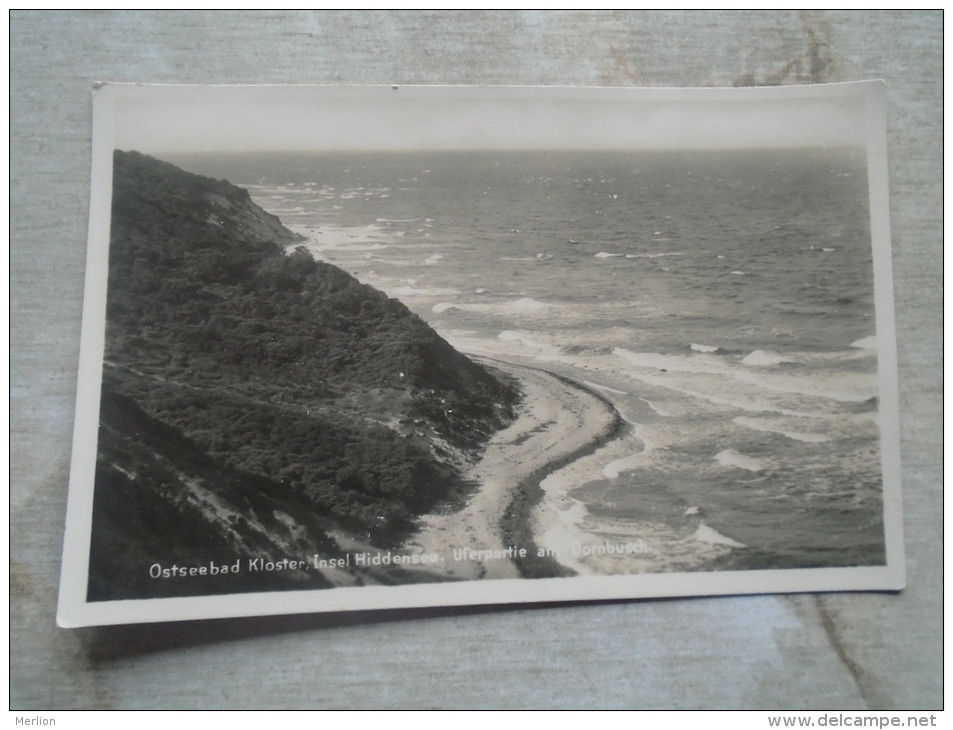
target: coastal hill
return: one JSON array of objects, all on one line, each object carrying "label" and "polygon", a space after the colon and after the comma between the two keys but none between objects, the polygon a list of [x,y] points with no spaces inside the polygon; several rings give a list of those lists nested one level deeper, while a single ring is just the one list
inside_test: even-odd
[{"label": "coastal hill", "polygon": [[360,576],[298,571],[226,577],[216,581],[158,580],[148,575],[150,565],[161,564],[340,554],[339,538],[390,548],[411,533],[416,517],[463,493],[462,469],[476,458],[489,436],[512,419],[518,391],[456,351],[404,305],[295,246],[302,239],[252,202],[246,189],[191,173],[137,152],[115,152],[106,335],[89,593],[91,600],[320,586],[362,581]]}]

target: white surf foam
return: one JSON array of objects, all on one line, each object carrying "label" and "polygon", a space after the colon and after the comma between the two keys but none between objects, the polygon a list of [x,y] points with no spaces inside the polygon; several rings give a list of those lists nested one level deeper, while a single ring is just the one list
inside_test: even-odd
[{"label": "white surf foam", "polygon": [[834,400],[840,402],[849,402],[860,403],[875,397],[877,393],[877,380],[875,374],[839,373],[816,373],[808,377],[782,374],[758,374],[740,371],[734,374],[738,380],[772,391]]},{"label": "white surf foam", "polygon": [[[510,314],[531,315],[547,311],[555,306],[530,298],[523,298],[518,300],[494,303],[479,303],[443,302],[436,304],[431,310],[436,313],[445,312],[452,308],[463,311],[482,312],[487,312],[499,314]],[[458,293],[455,289],[453,293]]]},{"label": "white surf foam", "polygon": [[602,472],[607,479],[617,479],[622,472],[634,470],[644,459],[644,453],[635,455],[614,460],[605,465]]},{"label": "white surf foam", "polygon": [[694,535],[697,540],[711,544],[740,548],[746,548],[744,544],[736,541],[720,533],[703,523],[700,523]]},{"label": "white surf foam", "polygon": [[447,288],[424,288],[408,286],[402,286],[393,290],[393,296],[418,297],[451,296],[459,293],[458,290]]},{"label": "white surf foam", "polygon": [[[819,414],[807,411],[798,411],[779,405],[756,393],[749,394],[737,393],[738,397],[726,397],[726,393],[737,392],[736,389],[726,388],[722,378],[712,378],[709,382],[696,383],[706,390],[686,386],[676,374],[668,373],[655,374],[640,370],[619,372],[635,380],[701,400],[721,408],[725,407],[755,413],[774,413],[802,418],[819,418]],[[657,410],[662,415],[669,415]]]},{"label": "white surf foam", "polygon": [[624,359],[630,363],[639,367],[655,370],[662,370],[680,372],[730,375],[734,370],[717,356],[708,356],[704,355],[690,356],[665,355],[657,353],[646,352],[640,353],[627,350],[623,348],[614,348],[613,354]]},{"label": "white surf foam", "polygon": [[585,380],[579,381],[587,386],[600,391],[620,395],[629,395],[626,391],[615,389],[608,386],[598,384]]},{"label": "white surf foam", "polygon": [[542,302],[526,297],[524,297],[510,304],[510,308],[515,311],[538,311],[546,308],[548,305]]},{"label": "white surf foam", "polygon": [[561,352],[560,348],[554,346],[534,339],[519,332],[508,330],[500,333],[497,337],[500,341],[518,343],[528,348],[535,350],[540,353],[548,355],[555,355]]},{"label": "white surf foam", "polygon": [[764,469],[763,464],[757,460],[743,455],[733,450],[729,449],[720,452],[714,457],[717,462],[723,466],[740,468],[750,471],[757,472]]},{"label": "white surf foam", "polygon": [[735,423],[758,431],[765,432],[778,433],[790,439],[811,443],[820,443],[830,441],[831,437],[826,434],[799,432],[787,430],[781,425],[769,420],[750,417],[739,416],[733,419]]},{"label": "white surf foam", "polygon": [[764,366],[772,366],[787,362],[793,362],[793,360],[779,353],[774,351],[756,350],[749,354],[741,360],[742,364],[759,367]]},{"label": "white surf foam", "polygon": [[869,336],[859,339],[851,343],[851,347],[867,350],[877,350],[877,339],[876,335]]}]

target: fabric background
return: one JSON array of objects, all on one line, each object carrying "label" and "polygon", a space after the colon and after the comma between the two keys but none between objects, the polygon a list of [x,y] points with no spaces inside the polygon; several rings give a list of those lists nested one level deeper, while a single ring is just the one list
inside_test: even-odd
[{"label": "fabric background", "polygon": [[[11,708],[591,708],[936,709],[942,707],[942,375],[942,12],[646,11],[341,11],[244,12],[182,11],[15,11],[10,14],[11,265]],[[623,602],[510,609],[442,609],[350,615],[281,617],[76,630],[57,629],[54,620],[69,466],[83,290],[91,144],[91,89],[94,82],[456,84],[685,86],[843,81],[872,78],[887,81],[889,166],[900,384],[900,408],[908,586],[901,594],[759,596]]]}]

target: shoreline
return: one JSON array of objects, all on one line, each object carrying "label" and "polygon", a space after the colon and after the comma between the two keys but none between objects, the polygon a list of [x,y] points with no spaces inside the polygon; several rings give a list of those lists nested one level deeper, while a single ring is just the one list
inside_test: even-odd
[{"label": "shoreline", "polygon": [[590,388],[569,378],[543,370],[568,386],[584,392],[602,403],[611,419],[590,442],[538,469],[517,485],[499,526],[505,542],[509,541],[526,547],[528,551],[527,557],[514,561],[522,578],[566,577],[576,575],[576,571],[548,555],[539,555],[541,545],[537,543],[532,527],[534,510],[547,496],[542,484],[548,477],[574,462],[594,453],[611,441],[621,436],[628,429],[628,424],[609,399]]},{"label": "shoreline", "polygon": [[[461,580],[498,579],[571,575],[572,571],[550,558],[537,558],[537,544],[532,533],[532,512],[545,496],[540,484],[548,475],[597,450],[624,430],[626,423],[608,399],[572,379],[538,368],[470,354],[475,359],[517,381],[524,397],[514,422],[491,438],[481,459],[467,471],[463,478],[480,483],[480,487],[460,509],[451,514],[427,514],[419,519],[419,528],[404,544],[404,550],[423,553],[438,552],[446,559],[429,571],[446,578]],[[505,551],[510,547],[526,549],[526,558],[510,558],[451,560],[454,551]]]}]

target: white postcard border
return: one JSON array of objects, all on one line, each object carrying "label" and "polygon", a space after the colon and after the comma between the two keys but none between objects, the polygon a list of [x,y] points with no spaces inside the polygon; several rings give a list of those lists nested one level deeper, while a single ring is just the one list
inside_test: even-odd
[{"label": "white postcard border", "polygon": [[[94,92],[92,178],[85,292],[73,447],[57,623],[64,627],[298,613],[468,605],[485,605],[736,594],[882,590],[900,590],[905,584],[900,468],[899,400],[888,199],[885,90],[882,81],[827,85],[749,89],[646,89],[535,87],[237,87],[99,85]],[[865,124],[874,262],[878,350],[879,408],[887,565],[882,567],[826,568],[479,581],[238,594],[195,597],[90,602],[86,600],[100,393],[103,365],[113,151],[123,133],[118,124],[122,104],[131,100],[162,104],[172,99],[191,99],[204,104],[217,98],[259,100],[266,97],[293,99],[304,92],[311,102],[330,106],[336,114],[347,115],[354,104],[386,106],[396,96],[412,105],[437,103],[440,108],[483,102],[556,106],[570,102],[578,108],[595,103],[617,105],[660,102],[686,104],[713,102],[738,105],[770,103],[802,105],[863,102]]]}]

